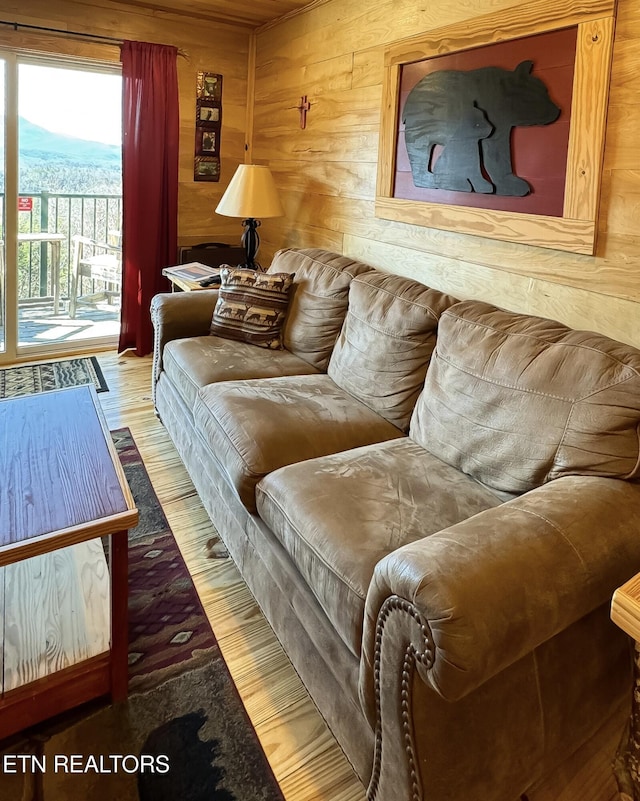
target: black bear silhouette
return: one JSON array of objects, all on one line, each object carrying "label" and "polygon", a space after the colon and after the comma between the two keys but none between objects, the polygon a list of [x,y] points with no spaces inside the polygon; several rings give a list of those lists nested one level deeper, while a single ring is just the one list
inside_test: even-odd
[{"label": "black bear silhouette", "polygon": [[[422,78],[410,92],[404,107],[402,117],[405,124],[405,138],[414,184],[421,187],[524,197],[532,189],[527,181],[513,173],[511,150],[511,131],[514,126],[546,125],[558,119],[561,110],[551,100],[544,82],[531,75],[533,61],[523,61],[512,71],[497,67],[485,67],[469,71],[443,70],[431,73]],[[435,145],[443,145],[443,151],[432,165]]]}]

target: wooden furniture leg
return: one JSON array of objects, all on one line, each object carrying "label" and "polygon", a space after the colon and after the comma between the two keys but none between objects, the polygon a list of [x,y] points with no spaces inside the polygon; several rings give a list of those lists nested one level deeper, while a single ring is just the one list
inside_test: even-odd
[{"label": "wooden furniture leg", "polygon": [[614,772],[620,794],[620,801],[640,801],[640,645],[636,641],[634,653],[634,684],[631,703],[631,712],[628,723],[620,743],[614,763]]},{"label": "wooden furniture leg", "polygon": [[113,702],[118,702],[126,700],[128,692],[128,531],[124,530],[111,535],[110,551],[111,595],[111,694]]}]

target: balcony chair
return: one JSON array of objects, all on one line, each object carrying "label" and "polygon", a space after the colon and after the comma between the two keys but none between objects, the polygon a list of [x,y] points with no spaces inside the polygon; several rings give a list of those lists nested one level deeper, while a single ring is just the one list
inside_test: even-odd
[{"label": "balcony chair", "polygon": [[[95,303],[100,299],[108,299],[110,303],[113,296],[120,295],[122,283],[122,251],[119,232],[109,232],[110,242],[101,242],[82,235],[72,236],[71,285],[69,304],[69,317],[74,319],[78,303]],[[78,290],[83,278],[91,279],[93,290],[93,282],[98,281],[105,285],[103,290],[86,295],[78,296]]]}]

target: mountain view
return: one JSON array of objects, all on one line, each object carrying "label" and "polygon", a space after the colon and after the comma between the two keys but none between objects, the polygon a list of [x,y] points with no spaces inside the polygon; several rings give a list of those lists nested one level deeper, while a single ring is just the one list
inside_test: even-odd
[{"label": "mountain view", "polygon": [[[20,117],[19,122],[20,192],[56,192],[98,194],[121,194],[121,147],[77,138],[51,132]],[[4,158],[0,162],[0,171],[3,167]]]}]

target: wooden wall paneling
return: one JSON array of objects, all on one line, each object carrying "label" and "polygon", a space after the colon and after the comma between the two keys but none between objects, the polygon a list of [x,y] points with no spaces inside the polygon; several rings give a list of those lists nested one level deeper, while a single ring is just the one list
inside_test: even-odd
[{"label": "wooden wall paneling", "polygon": [[248,164],[252,164],[253,154],[253,137],[255,106],[255,83],[256,61],[256,35],[252,33],[249,40],[249,47],[247,65],[247,73],[246,110],[244,134],[245,138],[244,151],[244,161]]},{"label": "wooden wall paneling", "polygon": [[541,33],[588,22],[614,15],[615,0],[570,0],[559,4],[553,0],[531,0],[531,2],[511,4],[510,6],[494,7],[483,13],[482,4],[478,2],[469,17],[450,23],[439,19],[437,27],[404,39],[390,46],[387,51],[387,63],[392,64],[423,59],[435,54],[442,54],[480,46],[488,43],[508,40]]},{"label": "wooden wall paneling", "polygon": [[270,160],[270,167],[279,191],[303,191],[310,195],[323,194],[369,200],[375,189],[376,165],[368,162],[316,160],[306,161],[303,168],[298,170],[300,163],[296,161]]},{"label": "wooden wall paneling", "polygon": [[640,288],[637,271],[637,263],[640,258],[640,242],[637,238],[602,235],[598,237],[598,259],[582,255],[560,253],[547,248],[540,248],[471,236],[461,236],[453,232],[379,220],[371,222],[366,236],[401,248],[405,246],[428,254],[463,260],[504,271],[632,300],[640,301]]},{"label": "wooden wall paneling", "polygon": [[430,255],[404,248],[400,260],[395,248],[367,238],[345,235],[345,254],[387,271],[411,277],[437,289],[448,292],[461,299],[479,299],[512,310],[555,319],[575,328],[597,331],[640,347],[640,328],[637,324],[639,305],[633,302],[511,273],[501,273],[491,268],[459,260]]},{"label": "wooden wall paneling", "polygon": [[[614,166],[618,169],[632,170],[638,167],[638,133],[640,129],[640,103],[627,105],[610,102],[608,114],[604,163],[604,171],[611,170]],[[609,100],[613,101],[611,95]]]},{"label": "wooden wall paneling", "polygon": [[379,46],[364,50],[360,50],[353,53],[353,75],[352,86],[354,89],[380,85],[384,67],[384,49]]},{"label": "wooden wall paneling", "polygon": [[[509,8],[514,5],[513,0],[472,0],[464,4],[445,0],[439,3],[423,3],[416,0],[382,0],[373,4],[363,4],[361,0],[336,0],[269,29],[260,37],[259,62],[268,61],[287,51],[306,55],[308,61],[321,60],[319,54],[344,54],[388,44],[406,37],[414,32],[428,30],[462,21],[470,17]],[[579,0],[572,0],[572,5],[579,5]]]},{"label": "wooden wall paneling", "polygon": [[328,58],[316,63],[306,64],[295,56],[278,58],[264,65],[258,64],[256,68],[256,86],[255,93],[257,110],[265,103],[285,103],[293,101],[293,107],[297,106],[300,94],[306,94],[310,97],[351,88],[352,64],[351,54]]},{"label": "wooden wall paneling", "polygon": [[286,219],[307,226],[317,226],[319,221],[322,221],[322,227],[331,231],[366,235],[366,231],[370,228],[369,221],[372,214],[373,204],[369,201],[345,197],[317,194],[312,195],[304,191],[290,191],[285,194],[282,199],[286,214]]},{"label": "wooden wall paneling", "polygon": [[487,209],[418,202],[396,198],[378,197],[376,203],[376,215],[386,219],[482,236],[515,243],[524,242],[530,245],[555,249],[588,255],[592,255],[595,223],[589,220],[573,219],[495,211]]},{"label": "wooden wall paneling", "polygon": [[283,220],[269,220],[267,230],[261,230],[261,242],[259,254],[259,260],[262,265],[269,265],[275,252],[283,247],[308,248],[320,248],[339,253],[343,253],[344,241],[344,234],[340,231],[331,231],[323,227],[317,226],[305,225],[283,218]]},{"label": "wooden wall paneling", "polygon": [[[467,263],[461,278],[472,286],[475,269],[490,280],[498,295],[507,299],[512,291],[522,311],[530,310],[527,287],[539,298],[536,308],[540,314],[555,307],[539,299],[558,293],[564,304],[580,306],[587,295],[595,300],[586,306],[601,330],[611,323],[611,336],[633,330],[640,312],[640,235],[633,219],[635,174],[640,173],[640,142],[636,133],[640,125],[640,84],[636,80],[640,42],[640,6],[632,0],[619,0],[617,14],[609,101],[610,115],[605,145],[605,170],[595,257],[552,250],[379,219],[367,209],[368,178],[378,161],[378,138],[372,130],[365,137],[341,128],[341,117],[336,117],[330,144],[313,134],[313,113],[309,114],[307,131],[299,131],[297,114],[275,134],[256,129],[256,157],[273,167],[276,180],[287,200],[287,217],[270,223],[268,239],[263,238],[263,254],[286,245],[304,246],[310,244],[341,251],[341,235],[345,242],[353,237],[390,246],[383,251],[391,263],[401,263],[408,257],[431,264],[440,257]],[[360,4],[337,1],[292,19],[258,35],[256,81],[260,86],[260,68],[279,58],[299,71],[351,52],[353,59],[352,87],[382,85],[382,54],[386,45],[412,31],[424,39],[430,26],[419,22],[399,29],[396,18],[396,3],[380,3],[375,11],[388,25],[380,40],[366,48],[362,43],[363,8]],[[509,7],[513,2],[493,6],[482,0],[470,0],[466,5],[453,8],[449,0],[439,0],[432,8],[445,25]],[[360,205],[349,206],[344,188],[356,168],[360,179],[353,194]],[[401,17],[413,7],[418,21],[421,4],[416,0],[404,0]],[[580,3],[562,4],[562,14],[570,7],[579,13]],[[611,314],[608,299],[624,301]],[[364,112],[369,120],[381,109],[373,107]],[[628,333],[627,341],[635,341],[636,334]]]},{"label": "wooden wall paneling", "polygon": [[618,5],[618,10],[616,16],[616,42],[620,42],[632,40],[636,40],[640,38],[640,5],[627,2]]},{"label": "wooden wall paneling", "polygon": [[254,156],[256,160],[287,159],[299,158],[303,160],[312,158],[343,162],[350,160],[360,162],[372,162],[371,149],[377,147],[378,137],[377,131],[337,131],[330,136],[323,132],[316,133],[309,127],[302,132],[298,124],[298,129],[293,128],[287,137],[278,132],[264,131],[254,142]]},{"label": "wooden wall paneling", "polygon": [[632,105],[640,104],[640,83],[637,79],[638,71],[640,67],[640,57],[638,45],[638,39],[617,40],[614,46],[614,56],[611,73],[610,101],[615,104]]},{"label": "wooden wall paneling", "polygon": [[[307,135],[317,132],[331,133],[344,129],[356,131],[372,130],[377,132],[380,124],[381,87],[377,85],[354,90],[350,87],[346,89],[320,93],[316,95],[307,91],[307,86],[303,87],[303,93],[307,94],[312,106],[307,115],[307,125],[301,135]],[[280,102],[265,102],[258,105],[255,114],[255,125],[262,132],[271,132],[290,133],[292,118],[299,118],[296,99],[293,109]]]},{"label": "wooden wall paneling", "polygon": [[623,235],[628,231],[638,230],[638,220],[640,216],[640,164],[637,170],[614,170],[610,173],[608,190],[603,200],[604,207],[602,211],[606,213],[607,231],[614,234]]}]

